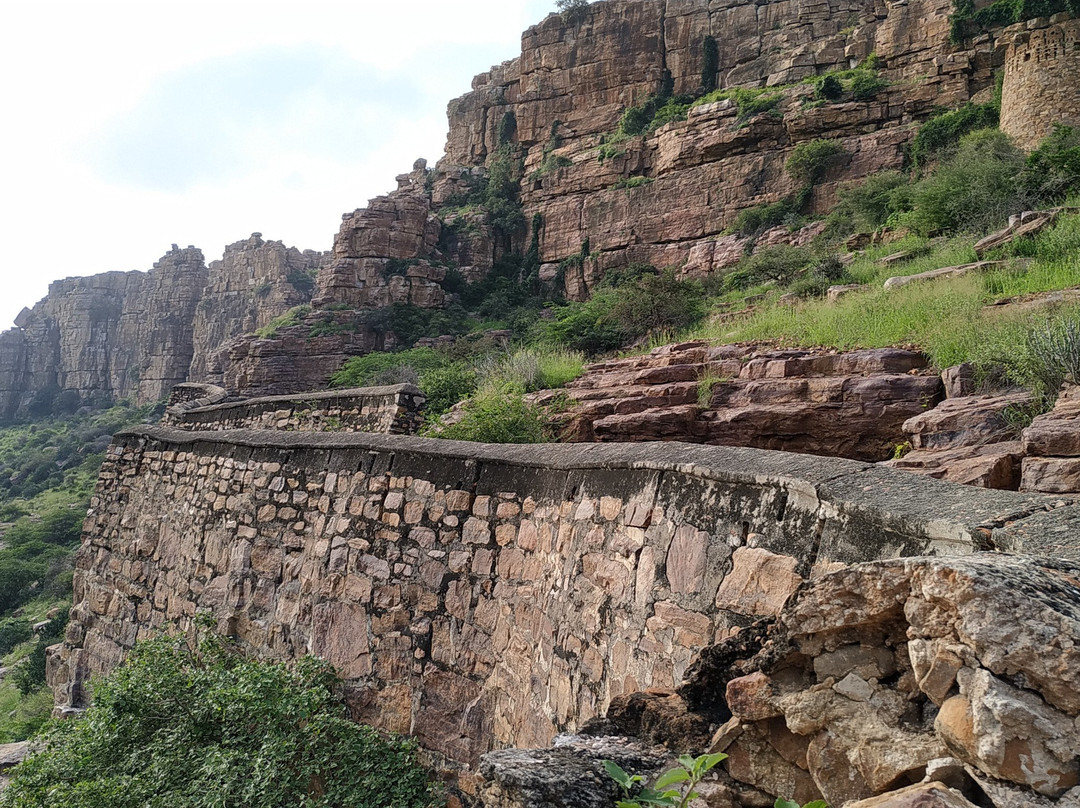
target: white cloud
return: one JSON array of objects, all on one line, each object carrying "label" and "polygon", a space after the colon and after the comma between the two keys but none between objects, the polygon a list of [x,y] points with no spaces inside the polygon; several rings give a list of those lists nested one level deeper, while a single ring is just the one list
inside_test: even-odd
[{"label": "white cloud", "polygon": [[302,248],[328,249],[343,213],[394,187],[394,175],[408,170],[416,156],[438,159],[445,139],[445,103],[468,90],[471,76],[518,54],[520,32],[552,8],[550,0],[420,0],[286,3],[219,0],[212,2],[110,2],[9,0],[0,7],[0,24],[9,35],[0,56],[0,102],[4,123],[0,129],[0,243],[3,247],[0,328],[43,295],[50,280],[117,269],[146,269],[174,243],[201,246],[208,261],[220,256],[223,246],[256,230]]}]

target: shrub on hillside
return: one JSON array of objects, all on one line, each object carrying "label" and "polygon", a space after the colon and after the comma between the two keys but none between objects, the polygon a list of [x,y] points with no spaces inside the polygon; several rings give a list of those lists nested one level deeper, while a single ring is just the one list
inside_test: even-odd
[{"label": "shrub on hillside", "polygon": [[813,255],[808,249],[783,245],[776,245],[758,251],[741,262],[737,267],[725,277],[724,286],[730,290],[742,290],[771,281],[781,286],[787,286],[815,261]]},{"label": "shrub on hillside", "polygon": [[76,808],[208,808],[225,805],[272,808],[353,806],[357,808],[423,808],[433,802],[427,774],[418,764],[414,742],[384,739],[374,730],[349,721],[332,669],[325,662],[308,657],[295,665],[249,660],[222,639],[207,638],[192,652],[182,638],[165,637],[138,643],[123,665],[94,688],[94,702],[81,719],[54,723],[38,739],[39,750],[15,771],[9,787],[0,793],[1,808],[48,805]]},{"label": "shrub on hillside", "polygon": [[970,133],[962,138],[955,153],[943,161],[934,173],[922,179],[913,187],[911,197],[912,210],[905,218],[905,223],[921,234],[943,231],[983,232],[1002,223],[1023,204],[1018,176],[1024,164],[1024,155],[1003,132],[987,129]]},{"label": "shrub on hillside", "polygon": [[536,346],[520,348],[487,357],[477,369],[477,386],[478,396],[492,395],[519,394],[560,387],[582,374],[585,357],[579,352],[557,347]]},{"label": "shrub on hillside", "polygon": [[643,274],[636,282],[620,287],[620,294],[610,314],[628,337],[635,338],[656,330],[681,330],[697,322],[704,314],[704,304],[702,290],[697,282],[680,280],[672,268],[656,274],[650,273]]},{"label": "shrub on hillside", "polygon": [[1073,317],[1058,316],[1030,329],[1021,343],[1011,345],[996,358],[1004,367],[1010,378],[1031,390],[1041,404],[1041,409],[1049,409],[1065,381],[1080,383],[1080,322]]},{"label": "shrub on hillside", "polygon": [[463,418],[457,423],[435,432],[433,436],[445,439],[498,444],[532,444],[543,443],[549,440],[547,419],[540,407],[525,401],[521,393],[497,393],[475,398],[464,406]]},{"label": "shrub on hillside", "polygon": [[986,104],[976,104],[968,103],[957,109],[945,112],[935,116],[923,124],[909,148],[909,156],[915,167],[922,167],[944,151],[955,146],[963,136],[978,130],[997,127],[1000,114],[998,103],[991,102]]},{"label": "shrub on hillside", "polygon": [[834,75],[827,74],[821,77],[817,82],[815,88],[815,96],[818,100],[829,101],[839,100],[843,96],[844,90],[842,82]]},{"label": "shrub on hillside", "polygon": [[785,163],[785,170],[800,186],[816,184],[821,180],[828,169],[845,151],[834,139],[816,139],[803,142],[795,146]]},{"label": "shrub on hillside", "polygon": [[836,233],[873,232],[884,225],[892,214],[904,208],[903,195],[907,180],[900,172],[886,171],[869,176],[860,184],[841,189],[838,193],[838,200],[828,218],[830,231]]},{"label": "shrub on hillside", "polygon": [[1048,202],[1059,201],[1071,193],[1080,192],[1080,128],[1056,124],[1051,134],[1040,143],[1039,147],[1028,156],[1020,181],[1024,190],[1035,198]]}]

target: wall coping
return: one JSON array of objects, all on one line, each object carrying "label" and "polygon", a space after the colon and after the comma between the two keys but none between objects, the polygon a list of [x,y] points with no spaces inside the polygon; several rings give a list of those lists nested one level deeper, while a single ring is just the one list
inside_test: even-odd
[{"label": "wall coping", "polygon": [[241,409],[247,407],[284,403],[298,403],[344,399],[387,397],[405,395],[422,395],[422,391],[413,384],[402,384],[398,385],[361,388],[349,388],[337,390],[249,398],[197,407],[183,411],[185,415],[227,411],[231,409]]},{"label": "wall coping", "polygon": [[388,468],[393,470],[393,455],[418,455],[438,459],[464,460],[477,466],[489,465],[558,470],[645,470],[681,474],[693,478],[787,489],[805,503],[833,509],[838,514],[856,514],[883,527],[903,526],[905,533],[933,541],[945,554],[986,549],[1019,551],[1025,543],[1024,521],[1035,520],[1043,531],[1054,524],[1070,525],[1077,519],[1079,498],[982,489],[933,479],[871,463],[767,450],[677,443],[492,445],[409,436],[335,432],[318,433],[244,429],[220,431],[196,431],[157,426],[136,426],[118,432],[115,438],[143,440],[224,452],[237,448],[277,450],[362,450],[391,456]]}]

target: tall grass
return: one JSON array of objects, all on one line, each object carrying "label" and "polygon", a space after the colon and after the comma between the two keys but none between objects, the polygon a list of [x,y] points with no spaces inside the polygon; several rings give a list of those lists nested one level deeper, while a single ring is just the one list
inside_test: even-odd
[{"label": "tall grass", "polygon": [[[849,268],[849,275],[868,285],[867,291],[846,296],[836,303],[809,301],[793,307],[772,302],[739,319],[709,323],[695,335],[724,342],[763,340],[804,347],[867,348],[908,345],[926,352],[936,366],[943,368],[969,360],[981,365],[1002,364],[1009,370],[1008,358],[1029,356],[1027,345],[1032,330],[1047,322],[1048,312],[987,309],[986,305],[999,298],[1080,286],[1080,216],[1064,216],[1054,228],[1003,251],[999,257],[1024,257],[1028,262],[1016,261],[986,273],[912,284],[886,292],[882,285],[886,277],[911,274],[975,261],[971,238],[959,238],[935,244],[914,236],[892,245],[876,247]],[[885,252],[915,251],[919,255],[899,266],[883,267],[876,263]],[[1062,307],[1058,315],[1065,320],[1080,318],[1080,305]],[[1009,373],[1013,381],[1030,385],[1020,362]]]},{"label": "tall grass", "polygon": [[521,348],[492,356],[484,360],[477,370],[478,381],[475,397],[480,398],[512,394],[522,394],[538,390],[562,387],[582,374],[584,367],[584,355],[580,352],[558,347],[541,345]]}]

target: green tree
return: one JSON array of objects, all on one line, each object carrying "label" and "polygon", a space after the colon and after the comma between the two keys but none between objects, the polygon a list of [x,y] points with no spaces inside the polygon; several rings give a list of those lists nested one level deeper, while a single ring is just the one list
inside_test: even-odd
[{"label": "green tree", "polygon": [[586,17],[589,4],[589,0],[556,0],[556,7],[562,16],[564,21],[568,24],[576,23],[581,21]]},{"label": "green tree", "polygon": [[39,751],[15,770],[10,786],[0,794],[0,808],[63,806],[67,808],[207,808],[225,806],[252,808],[340,808],[422,808],[433,803],[427,773],[418,765],[413,742],[383,739],[374,729],[351,722],[337,693],[338,682],[328,663],[309,657],[292,666],[249,660],[222,639],[209,636],[193,652],[183,638],[163,637],[139,643],[122,666],[94,688],[94,705],[78,720],[52,723],[38,738]]}]

